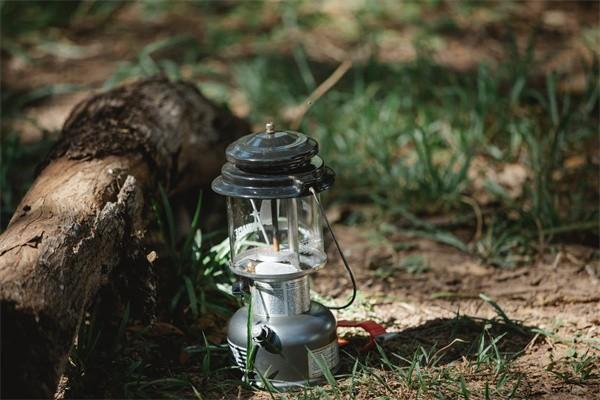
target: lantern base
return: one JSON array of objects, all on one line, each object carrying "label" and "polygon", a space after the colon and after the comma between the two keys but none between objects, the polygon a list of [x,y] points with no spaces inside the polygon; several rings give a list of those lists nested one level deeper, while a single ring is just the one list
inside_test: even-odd
[{"label": "lantern base", "polygon": [[[308,311],[300,314],[267,318],[255,315],[249,316],[247,307],[240,308],[231,319],[228,328],[228,342],[236,363],[242,371],[246,369],[247,362],[248,346],[257,346],[254,356],[252,379],[251,383],[262,388],[269,384],[278,389],[289,390],[300,388],[323,381],[325,367],[334,373],[339,367],[339,354],[336,331],[336,321],[331,311],[322,305],[313,301]],[[248,340],[248,317],[253,337]],[[257,338],[256,331],[267,333]]]}]

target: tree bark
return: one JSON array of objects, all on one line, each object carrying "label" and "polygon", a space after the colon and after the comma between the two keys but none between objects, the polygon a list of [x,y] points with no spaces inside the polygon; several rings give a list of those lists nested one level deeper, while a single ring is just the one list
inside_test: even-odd
[{"label": "tree bark", "polygon": [[0,237],[0,293],[2,340],[2,397],[52,397],[85,309],[116,266],[126,260],[132,244],[143,240],[149,215],[149,201],[159,184],[170,190],[209,183],[222,166],[225,146],[250,129],[247,124],[211,103],[190,84],[169,82],[163,79],[153,79],[129,85],[91,98],[77,105],[63,126],[61,137],[40,169],[39,175],[19,205],[6,230]]}]

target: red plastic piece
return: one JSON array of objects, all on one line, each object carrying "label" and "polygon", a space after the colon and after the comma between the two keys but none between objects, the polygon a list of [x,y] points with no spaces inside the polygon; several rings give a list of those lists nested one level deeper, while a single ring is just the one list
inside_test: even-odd
[{"label": "red plastic piece", "polygon": [[[362,321],[358,321],[340,320],[336,323],[338,328],[343,327],[352,327],[361,328],[366,331],[369,335],[369,340],[359,351],[364,352],[371,350],[375,347],[377,337],[386,334],[386,330],[383,326],[372,320]],[[347,345],[350,342],[346,339],[338,338],[338,344],[341,346]]]}]

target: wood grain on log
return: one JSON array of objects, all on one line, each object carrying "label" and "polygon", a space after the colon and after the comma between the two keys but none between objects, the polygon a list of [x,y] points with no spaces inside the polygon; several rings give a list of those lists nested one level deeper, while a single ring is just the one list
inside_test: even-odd
[{"label": "wood grain on log", "polygon": [[126,86],[91,98],[79,104],[66,121],[60,139],[40,168],[40,173],[18,207],[6,230],[0,237],[0,294],[2,333],[2,397],[52,397],[79,324],[87,305],[107,279],[109,274],[126,256],[129,244],[142,241],[149,216],[147,203],[159,184],[172,190],[185,186],[206,184],[218,173],[226,145],[249,129],[247,124],[209,102],[192,85],[153,79]]}]

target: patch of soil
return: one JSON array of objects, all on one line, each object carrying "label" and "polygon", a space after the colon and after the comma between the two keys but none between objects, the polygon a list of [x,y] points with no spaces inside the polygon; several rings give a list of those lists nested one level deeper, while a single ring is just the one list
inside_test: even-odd
[{"label": "patch of soil", "polygon": [[[514,352],[522,352],[514,364],[515,370],[527,375],[526,392],[533,398],[567,398],[560,396],[573,395],[592,399],[600,393],[600,381],[597,377],[583,384],[568,384],[547,369],[551,362],[564,356],[569,348],[600,356],[600,282],[598,278],[599,264],[593,258],[594,249],[578,246],[563,246],[556,255],[549,255],[535,264],[513,269],[499,269],[483,266],[475,259],[451,247],[423,239],[405,239],[415,247],[392,254],[389,247],[374,244],[368,239],[364,228],[338,225],[334,230],[356,275],[361,295],[356,305],[339,313],[338,318],[359,320],[372,319],[385,325],[388,331],[398,333],[385,347],[404,356],[411,356],[415,350],[415,343],[442,348],[458,337],[472,344],[482,331],[482,327],[470,322],[456,331],[456,315],[477,319],[489,319],[497,317],[498,311],[478,297],[482,293],[492,298],[511,320],[524,327],[540,329],[552,333],[551,337],[516,334],[506,327]],[[313,278],[313,287],[317,292],[343,298],[350,294],[350,284],[334,246],[329,247],[329,264]],[[424,258],[429,268],[426,272],[415,274],[389,264],[390,259],[400,261],[416,254]],[[394,270],[393,275],[383,278],[376,278],[378,268]],[[477,376],[471,376],[469,384],[477,383]],[[458,350],[457,358],[468,354]]]}]

